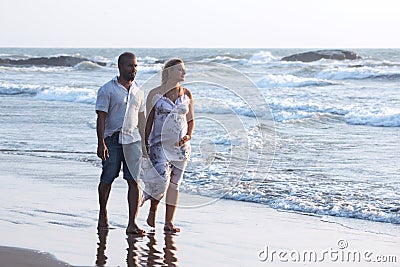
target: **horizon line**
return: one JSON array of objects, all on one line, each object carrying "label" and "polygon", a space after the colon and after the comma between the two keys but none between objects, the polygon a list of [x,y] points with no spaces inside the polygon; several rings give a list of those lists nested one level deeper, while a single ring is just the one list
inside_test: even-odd
[{"label": "horizon line", "polygon": [[16,48],[17,49],[327,49],[331,50],[336,49],[392,49],[400,49],[400,47],[370,47],[366,46],[356,47],[339,47],[335,46],[329,47],[316,47],[306,46],[292,47],[294,46],[286,47],[218,47],[220,46],[212,47],[141,47],[109,46],[111,47],[103,46],[99,47],[93,46],[1,46],[0,44],[0,49],[12,49]]}]

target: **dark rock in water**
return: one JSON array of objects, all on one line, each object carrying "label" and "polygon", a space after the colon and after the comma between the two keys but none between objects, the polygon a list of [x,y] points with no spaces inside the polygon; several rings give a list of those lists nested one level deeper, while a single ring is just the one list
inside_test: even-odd
[{"label": "dark rock in water", "polygon": [[316,61],[322,59],[329,59],[340,60],[351,59],[349,60],[362,59],[359,55],[354,52],[343,50],[316,50],[318,51],[313,51],[301,53],[296,54],[281,58],[282,61],[294,61],[309,62]]},{"label": "dark rock in water", "polygon": [[71,67],[76,65],[82,62],[87,61],[95,63],[101,66],[106,66],[106,63],[102,62],[93,61],[85,58],[81,58],[69,56],[59,56],[55,57],[43,57],[23,59],[18,60],[8,59],[1,59],[0,57],[0,65],[12,65],[27,66],[31,65],[48,66],[62,66]]},{"label": "dark rock in water", "polygon": [[347,67],[354,68],[360,68],[365,66],[361,64],[357,64],[355,65],[350,65]]}]

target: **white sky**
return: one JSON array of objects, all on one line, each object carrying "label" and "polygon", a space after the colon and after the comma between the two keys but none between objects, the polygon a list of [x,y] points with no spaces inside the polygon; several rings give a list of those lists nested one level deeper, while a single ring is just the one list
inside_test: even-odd
[{"label": "white sky", "polygon": [[0,47],[211,47],[304,48],[366,48],[371,47],[400,48],[400,9],[398,0],[0,0]]}]

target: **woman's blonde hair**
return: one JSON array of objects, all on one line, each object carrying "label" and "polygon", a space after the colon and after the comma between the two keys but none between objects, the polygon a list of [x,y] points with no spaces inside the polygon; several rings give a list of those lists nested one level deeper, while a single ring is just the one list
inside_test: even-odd
[{"label": "woman's blonde hair", "polygon": [[168,69],[173,66],[183,63],[183,60],[179,58],[173,58],[169,60],[164,64],[162,71],[162,79],[161,77],[162,84],[166,83],[168,79]]}]

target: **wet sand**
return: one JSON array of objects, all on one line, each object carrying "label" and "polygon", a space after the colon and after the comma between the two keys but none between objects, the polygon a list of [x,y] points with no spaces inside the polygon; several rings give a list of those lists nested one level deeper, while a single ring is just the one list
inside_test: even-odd
[{"label": "wet sand", "polygon": [[48,253],[37,251],[12,247],[6,247],[0,246],[0,266],[8,267],[16,266],[14,267],[22,266],[53,267],[58,266],[62,266],[66,267],[71,266],[66,263],[58,260]]},{"label": "wet sand", "polygon": [[[2,186],[0,192],[2,207],[0,219],[0,245],[14,248],[1,247],[0,266],[67,266],[64,262],[74,266],[244,266],[291,265],[295,262],[303,266],[332,266],[339,263],[344,266],[359,264],[363,266],[400,266],[400,260],[398,226],[364,221],[361,228],[351,227],[347,224],[328,222],[327,218],[274,210],[265,205],[182,194],[180,202],[183,207],[178,208],[175,220],[183,232],[173,235],[163,233],[164,205],[160,205],[154,233],[145,223],[149,202],[139,210],[137,224],[148,232],[145,236],[126,236],[125,231],[127,217],[126,196],[126,186],[122,178],[114,184],[110,198],[109,211],[111,230],[98,234],[96,229],[97,219],[97,187],[99,168],[86,163],[49,158],[16,155],[1,153],[0,164]],[[349,253],[361,257],[354,259],[342,258]],[[382,234],[382,226],[387,231],[394,234]],[[385,255],[386,263],[382,265],[382,257]],[[21,250],[15,247],[30,249],[35,251]],[[38,253],[37,251],[45,251],[50,254]]]}]

